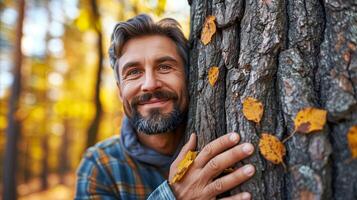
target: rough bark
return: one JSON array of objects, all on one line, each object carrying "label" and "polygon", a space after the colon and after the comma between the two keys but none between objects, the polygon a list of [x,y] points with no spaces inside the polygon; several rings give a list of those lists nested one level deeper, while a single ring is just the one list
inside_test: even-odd
[{"label": "rough bark", "polygon": [[16,31],[16,36],[15,40],[13,62],[14,60],[14,80],[11,89],[11,95],[9,101],[8,124],[6,131],[6,142],[4,163],[3,184],[3,199],[11,200],[16,199],[17,195],[16,190],[16,180],[17,158],[17,147],[20,135],[21,135],[21,124],[20,120],[16,116],[16,111],[18,110],[21,90],[21,75],[22,61],[21,40],[23,33],[23,25],[25,9],[25,4],[24,0],[18,0],[18,15]]},{"label": "rough bark", "polygon": [[[357,5],[356,1],[285,0],[191,0],[190,64],[190,107],[187,133],[196,132],[198,136],[198,149],[219,136],[232,131],[239,132],[242,142],[252,142],[257,150],[254,155],[238,164],[251,163],[256,166],[256,174],[251,180],[235,189],[231,192],[248,191],[252,193],[254,199],[355,199],[357,195],[357,160],[349,160],[351,156],[347,143],[346,135],[349,128],[357,122]],[[328,122],[323,130],[309,135],[296,134],[286,142],[287,152],[285,159],[287,168],[286,172],[281,165],[275,165],[267,161],[260,155],[257,145],[261,133],[268,132],[282,139],[288,136],[294,129],[293,120],[298,110],[309,106],[322,108],[328,110]],[[259,125],[247,120],[242,114],[242,100],[249,96],[259,99],[264,104],[265,112]],[[213,14],[216,18],[217,31],[209,44],[205,45],[199,40],[205,17]],[[213,66],[219,66],[219,79],[213,87],[208,82],[208,69]]]},{"label": "rough bark", "polygon": [[321,45],[316,76],[316,89],[318,92],[322,106],[329,111],[329,136],[333,148],[331,160],[332,164],[332,184],[335,199],[357,199],[357,164],[356,160],[350,160],[351,155],[347,143],[346,137],[349,127],[357,124],[357,53],[356,49],[357,45],[357,1],[341,1],[343,0],[333,1],[327,0],[324,2],[326,26],[324,33],[324,39]]}]

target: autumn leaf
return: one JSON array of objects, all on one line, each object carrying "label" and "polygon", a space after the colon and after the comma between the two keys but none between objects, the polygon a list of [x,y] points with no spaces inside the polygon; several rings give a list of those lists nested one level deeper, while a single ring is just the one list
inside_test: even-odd
[{"label": "autumn leaf", "polygon": [[245,117],[249,120],[259,123],[262,117],[264,111],[263,104],[258,100],[252,97],[247,97],[243,102],[243,113]]},{"label": "autumn leaf", "polygon": [[214,86],[216,82],[218,79],[219,72],[219,68],[215,66],[214,66],[210,68],[208,72],[208,79],[211,86]]},{"label": "autumn leaf", "polygon": [[317,131],[322,130],[326,122],[327,111],[322,109],[319,109],[311,107],[307,107],[299,111],[296,116],[294,120],[295,130],[295,132],[306,133],[310,133],[314,131]]},{"label": "autumn leaf", "polygon": [[213,35],[215,34],[216,30],[215,19],[217,18],[214,16],[207,16],[201,33],[201,40],[204,45],[207,45],[211,40]]},{"label": "autumn leaf", "polygon": [[226,174],[230,173],[234,171],[234,168],[231,167],[229,168],[224,169],[222,173],[225,174]]},{"label": "autumn leaf", "polygon": [[353,158],[357,158],[357,125],[352,126],[349,130],[348,135],[347,133],[347,138],[350,151],[351,151],[352,157]]},{"label": "autumn leaf", "polygon": [[172,180],[171,184],[175,183],[179,181],[180,181],[187,171],[193,162],[196,157],[198,153],[197,151],[189,151],[185,156],[185,157],[179,164],[177,168],[178,171],[177,171]]},{"label": "autumn leaf", "polygon": [[262,137],[260,139],[259,144],[259,148],[261,153],[264,157],[266,159],[270,161],[275,164],[280,164],[281,162],[284,166],[283,161],[283,157],[284,157],[286,153],[286,149],[284,145],[278,138],[273,135],[266,133],[262,133]]}]

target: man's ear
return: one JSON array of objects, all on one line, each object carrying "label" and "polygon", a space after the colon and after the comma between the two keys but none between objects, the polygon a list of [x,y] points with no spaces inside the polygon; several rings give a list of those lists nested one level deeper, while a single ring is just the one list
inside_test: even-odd
[{"label": "man's ear", "polygon": [[123,101],[122,94],[121,90],[120,85],[117,81],[116,83],[117,87],[119,91],[119,97],[121,101]]}]

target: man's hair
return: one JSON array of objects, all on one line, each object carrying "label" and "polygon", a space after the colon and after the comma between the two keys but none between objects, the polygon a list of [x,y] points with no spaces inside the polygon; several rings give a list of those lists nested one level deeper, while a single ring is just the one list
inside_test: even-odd
[{"label": "man's hair", "polygon": [[165,18],[155,23],[150,16],[145,14],[141,14],[125,22],[121,22],[117,23],[113,31],[111,38],[111,43],[109,49],[110,64],[114,71],[117,80],[119,83],[119,74],[117,60],[120,58],[122,49],[125,43],[129,40],[137,37],[151,35],[160,35],[165,36],[171,39],[176,45],[178,53],[182,59],[185,69],[186,77],[188,73],[188,43],[186,38],[181,30],[181,27],[177,21],[171,18]]}]

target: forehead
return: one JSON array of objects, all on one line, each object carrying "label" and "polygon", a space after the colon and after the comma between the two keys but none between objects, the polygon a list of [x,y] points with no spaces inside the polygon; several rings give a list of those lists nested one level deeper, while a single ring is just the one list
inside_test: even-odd
[{"label": "forehead", "polygon": [[143,36],[131,39],[127,41],[124,45],[122,49],[122,54],[118,61],[119,68],[128,62],[140,62],[140,61],[153,59],[164,56],[169,56],[173,57],[182,63],[182,60],[177,51],[176,44],[169,38],[165,36],[157,35],[151,35],[149,36]]}]

